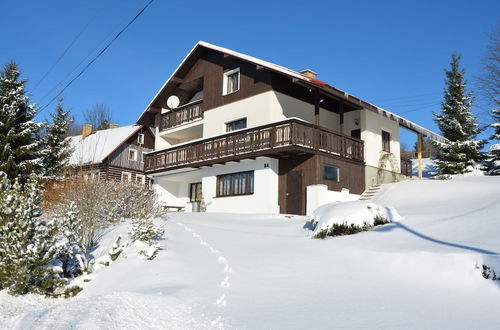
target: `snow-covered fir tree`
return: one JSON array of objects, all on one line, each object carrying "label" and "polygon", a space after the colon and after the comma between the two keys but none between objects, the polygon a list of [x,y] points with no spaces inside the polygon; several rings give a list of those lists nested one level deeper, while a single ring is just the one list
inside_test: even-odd
[{"label": "snow-covered fir tree", "polygon": [[488,158],[488,167],[490,168],[500,165],[500,98],[497,103],[498,103],[499,107],[490,111],[494,122],[490,125],[494,131],[490,138],[495,143],[490,146],[487,156]]},{"label": "snow-covered fir tree", "polygon": [[36,106],[29,103],[30,98],[25,91],[25,80],[20,79],[20,73],[15,62],[9,62],[0,73],[0,171],[5,172],[11,181],[17,178],[24,182],[31,173],[40,174],[43,172],[42,163],[44,151],[42,142],[38,137],[39,132],[43,124],[34,122],[33,119],[37,112]]},{"label": "snow-covered fir tree", "polygon": [[68,111],[64,111],[62,100],[59,100],[56,109],[55,114],[51,114],[52,122],[50,123],[46,122],[47,130],[46,134],[43,139],[46,152],[43,159],[43,166],[46,171],[45,175],[49,178],[55,178],[60,176],[65,172],[69,158],[72,152],[70,142],[66,137],[69,126],[71,122],[71,118]]},{"label": "snow-covered fir tree", "polygon": [[39,183],[32,175],[23,186],[16,178],[12,183],[5,174],[0,172],[0,289],[6,289],[13,294],[22,294],[30,292],[50,294],[57,288],[64,284],[65,280],[61,276],[62,268],[54,263],[60,255],[60,246],[57,242],[58,225],[54,222],[43,222],[38,219],[42,212],[38,206],[41,200]]},{"label": "snow-covered fir tree", "polygon": [[441,114],[434,113],[436,122],[443,136],[450,141],[446,143],[435,141],[433,142],[438,150],[436,163],[438,169],[439,175],[451,175],[464,173],[479,160],[481,155],[480,150],[485,141],[476,139],[477,135],[481,130],[476,123],[476,119],[471,110],[473,103],[473,97],[472,92],[466,92],[466,81],[464,78],[464,70],[459,67],[460,56],[452,53],[451,62],[451,68],[446,71],[445,87],[444,92],[444,99],[441,104]]}]

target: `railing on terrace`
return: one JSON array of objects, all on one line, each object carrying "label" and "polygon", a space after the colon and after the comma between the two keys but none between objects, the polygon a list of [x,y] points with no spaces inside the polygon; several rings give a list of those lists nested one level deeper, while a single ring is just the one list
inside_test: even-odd
[{"label": "railing on terrace", "polygon": [[363,141],[347,136],[294,119],[284,121],[257,127],[231,132],[223,135],[196,141],[184,144],[148,154],[145,158],[145,171],[153,171],[189,165],[194,166],[198,163],[215,162],[229,157],[245,155],[249,157],[256,153],[260,155],[278,153],[286,147],[291,147],[297,149],[308,149],[336,155],[358,161],[363,161]]},{"label": "railing on terrace", "polygon": [[407,159],[401,158],[401,174],[411,178],[412,176],[412,161],[409,159]]},{"label": "railing on terrace", "polygon": [[194,102],[181,106],[174,110],[170,112],[165,113],[161,115],[160,131],[164,131],[164,130],[184,124],[203,117],[202,105],[203,99],[198,101]]}]

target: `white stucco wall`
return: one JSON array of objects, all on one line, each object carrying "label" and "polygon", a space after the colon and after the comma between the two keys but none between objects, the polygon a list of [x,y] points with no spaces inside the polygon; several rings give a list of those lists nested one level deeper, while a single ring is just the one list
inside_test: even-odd
[{"label": "white stucco wall", "polygon": [[317,184],[315,185],[311,185],[306,187],[306,215],[311,215],[316,208],[322,205],[339,201],[353,201],[359,199],[360,195],[354,194],[349,193],[349,189],[343,189],[341,192],[328,190],[328,186],[321,184]]},{"label": "white stucco wall", "polygon": [[[253,213],[279,213],[278,196],[278,160],[266,157],[259,157],[254,160],[243,160],[239,162],[230,162],[223,165],[216,165],[209,167],[161,176],[157,176],[153,186],[160,196],[163,205],[177,206],[181,206],[185,207],[186,212],[190,212],[192,208],[189,198],[189,184],[202,181],[202,190],[207,212]],[[217,175],[248,171],[254,170],[254,193],[250,195],[223,197],[216,197]]]},{"label": "white stucco wall", "polygon": [[[381,164],[385,170],[400,173],[400,141],[399,126],[397,122],[371,111],[365,109],[361,111],[361,137],[364,142],[365,146],[364,150],[365,162],[367,166],[365,170],[365,178],[366,186],[368,187],[375,183],[382,183],[377,177],[377,170],[372,168],[379,168],[382,157],[386,156],[385,161]],[[390,155],[387,155],[387,152],[382,151],[382,130],[389,132],[391,134],[390,151]]]},{"label": "white stucco wall", "polygon": [[[278,196],[278,160],[266,157],[260,157],[254,160],[243,160],[239,163],[228,163],[218,166],[216,165],[210,168],[203,168],[203,177],[202,184],[203,194],[208,212],[254,213],[279,213]],[[250,195],[223,197],[216,197],[216,193],[217,175],[246,171],[254,170],[254,193]],[[265,167],[267,163],[269,167]]]},{"label": "white stucco wall", "polygon": [[[310,104],[278,92],[273,91],[269,91],[251,97],[209,110],[204,113],[204,118],[203,137],[209,137],[226,132],[226,123],[232,121],[244,118],[247,118],[247,127],[254,127],[284,120],[293,117],[302,119],[314,124],[314,106]],[[320,125],[338,132],[339,124],[339,119],[338,115],[330,111],[320,108]]]},{"label": "white stucco wall", "polygon": [[204,113],[204,118],[203,137],[209,137],[221,134],[226,132],[226,123],[243,118],[247,118],[247,127],[253,127],[267,124],[271,122],[271,109],[270,105],[272,100],[273,92],[266,92],[251,97],[215,108],[209,110]]}]

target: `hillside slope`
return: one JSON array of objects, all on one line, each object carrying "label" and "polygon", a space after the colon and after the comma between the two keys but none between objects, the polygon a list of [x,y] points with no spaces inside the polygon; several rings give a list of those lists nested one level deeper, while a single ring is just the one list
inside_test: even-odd
[{"label": "hillside slope", "polygon": [[[81,328],[194,329],[198,328],[287,329],[376,328],[380,329],[465,328],[495,329],[500,321],[497,311],[500,291],[497,281],[485,280],[478,269],[483,263],[497,267],[500,247],[500,177],[466,177],[447,181],[412,181],[384,186],[374,202],[394,205],[404,219],[369,232],[323,240],[310,240],[310,231],[303,228],[307,218],[261,215],[201,214],[173,214],[162,220],[166,225],[165,248],[154,261],[140,260],[131,248],[112,265],[98,273],[96,277],[78,297],[45,308],[42,304],[10,312],[10,316],[0,320],[3,328]],[[102,245],[108,244],[127,227],[123,226],[108,233]],[[24,298],[9,298],[11,307]]]}]

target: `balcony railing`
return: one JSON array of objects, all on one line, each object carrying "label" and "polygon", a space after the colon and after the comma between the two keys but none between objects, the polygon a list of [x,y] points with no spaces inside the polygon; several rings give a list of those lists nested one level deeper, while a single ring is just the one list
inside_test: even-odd
[{"label": "balcony railing", "polygon": [[160,127],[160,131],[164,131],[164,130],[178,126],[182,124],[190,122],[203,117],[202,104],[203,100],[199,100],[179,107],[173,111],[162,114],[161,119]]},{"label": "balcony railing", "polygon": [[347,136],[294,119],[290,119],[280,122],[237,131],[218,136],[180,145],[167,149],[147,154],[145,160],[145,171],[151,171],[166,170],[184,166],[198,166],[256,156],[277,154],[289,151],[290,152],[298,151],[303,152],[308,150],[327,153],[358,161],[363,162],[363,141]]},{"label": "balcony railing", "polygon": [[409,159],[401,158],[401,174],[411,178],[412,176],[412,163],[411,159]]}]

